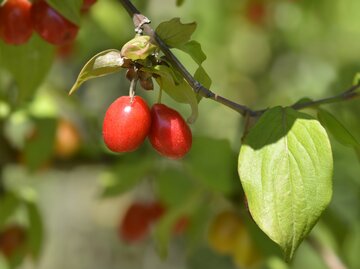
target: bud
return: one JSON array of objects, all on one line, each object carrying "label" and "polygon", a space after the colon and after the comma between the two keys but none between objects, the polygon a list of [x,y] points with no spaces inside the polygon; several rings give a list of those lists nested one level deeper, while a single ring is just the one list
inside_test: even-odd
[{"label": "bud", "polygon": [[144,36],[137,36],[133,39],[128,42],[122,47],[121,51],[121,55],[132,60],[143,60],[145,59],[155,51],[157,47],[152,43],[150,41],[150,36]]}]

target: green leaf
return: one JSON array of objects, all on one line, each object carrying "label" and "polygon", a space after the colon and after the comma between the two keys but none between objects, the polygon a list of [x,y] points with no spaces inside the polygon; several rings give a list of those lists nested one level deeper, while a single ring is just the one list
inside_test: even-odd
[{"label": "green leaf", "polygon": [[[187,157],[186,162],[187,165],[191,170],[192,175],[203,184],[215,192],[219,192],[223,194],[230,194],[235,189],[238,184],[236,179],[236,175],[232,172],[236,170],[236,162],[234,162],[233,153],[231,149],[229,141],[222,139],[218,139],[203,137],[196,137],[193,141],[192,148]],[[204,159],[204,153],[206,153],[206,159]]]},{"label": "green leaf", "polygon": [[171,68],[164,65],[158,65],[151,68],[142,68],[141,70],[152,73],[156,75],[156,80],[162,90],[163,90],[172,98],[177,102],[189,104],[192,110],[192,114],[190,116],[187,120],[190,124],[196,121],[198,114],[198,101],[197,96],[187,82],[183,79],[178,80],[177,76]]},{"label": "green leaf", "polygon": [[344,246],[344,255],[347,262],[348,262],[349,268],[360,268],[360,261],[358,251],[360,248],[360,223],[359,221],[352,226],[350,230],[348,235],[345,239]]},{"label": "green leaf", "polygon": [[185,24],[181,23],[179,18],[174,18],[169,21],[164,22],[160,23],[158,27],[156,28],[156,32],[159,36],[168,46],[172,47],[176,47],[181,45],[185,43],[190,40],[191,36],[195,30],[197,26],[195,22]]},{"label": "green leaf", "polygon": [[190,55],[196,63],[200,66],[206,59],[207,58],[201,47],[200,43],[199,43],[196,41],[192,40],[188,42],[179,46],[175,46],[179,49]]},{"label": "green leaf", "polygon": [[0,197],[0,228],[14,212],[17,208],[19,204],[19,200],[14,194],[10,193],[7,193]]},{"label": "green leaf", "polygon": [[275,107],[265,112],[246,137],[240,151],[238,162],[238,170],[241,182],[246,195],[250,212],[257,225],[275,242],[282,248],[286,260],[290,260],[293,256],[295,251],[301,242],[309,233],[330,201],[332,194],[332,183],[333,163],[331,147],[325,130],[318,121],[306,114],[298,112],[290,108]]},{"label": "green leaf", "polygon": [[86,81],[93,78],[99,77],[118,72],[125,63],[123,59],[120,54],[120,51],[114,49],[110,49],[99,53],[90,59],[84,66],[80,72],[76,81],[69,93],[70,96],[73,93]]},{"label": "green leaf", "polygon": [[[210,89],[212,83],[211,79],[205,70],[202,66],[199,66],[199,67],[196,71],[194,75],[194,78],[199,82],[205,87],[208,89]],[[198,97],[201,97],[199,94]]]},{"label": "green leaf", "polygon": [[40,213],[38,208],[35,204],[31,202],[27,202],[26,205],[29,221],[29,225],[28,240],[29,246],[32,256],[36,259],[38,259],[40,255],[42,248],[44,234],[43,233],[43,225]]},{"label": "green leaf", "polygon": [[0,51],[1,67],[10,72],[16,83],[19,89],[19,100],[25,100],[31,98],[45,78],[51,67],[53,61],[54,51],[54,47],[42,40],[39,36],[34,34],[33,36],[26,44],[19,46],[8,45],[0,40]]},{"label": "green leaf", "polygon": [[180,205],[184,203],[188,199],[194,188],[194,184],[190,180],[188,175],[182,171],[178,169],[172,168],[167,169],[159,172],[159,174],[156,178],[157,188],[157,195],[161,201],[165,203],[167,207],[175,207]]},{"label": "green leaf", "polygon": [[101,183],[104,188],[102,195],[104,197],[111,197],[116,196],[125,192],[129,190],[133,187],[140,181],[141,181],[148,172],[152,165],[152,161],[147,158],[143,158],[130,162],[131,161],[122,162],[114,167],[111,171],[106,172],[101,179]]},{"label": "green leaf", "polygon": [[54,118],[39,118],[35,120],[35,127],[34,132],[31,138],[29,138],[25,145],[24,152],[25,161],[27,166],[30,171],[34,171],[38,169],[48,161],[51,157],[53,153],[54,147],[56,130],[57,126],[57,120]]},{"label": "green leaf", "polygon": [[317,114],[318,118],[321,123],[334,137],[338,142],[345,146],[355,147],[359,147],[360,145],[357,141],[341,122],[335,118],[332,114],[325,110],[321,109],[319,109]]},{"label": "green leaf", "polygon": [[83,3],[83,0],[46,0],[47,3],[63,16],[70,21],[77,25],[80,25],[81,19],[81,7]]},{"label": "green leaf", "polygon": [[154,53],[157,48],[157,46],[152,43],[151,40],[150,36],[142,35],[141,36],[137,36],[131,40],[129,41],[122,47],[121,52],[121,56],[125,57],[134,61],[137,60],[143,60],[153,53]]}]

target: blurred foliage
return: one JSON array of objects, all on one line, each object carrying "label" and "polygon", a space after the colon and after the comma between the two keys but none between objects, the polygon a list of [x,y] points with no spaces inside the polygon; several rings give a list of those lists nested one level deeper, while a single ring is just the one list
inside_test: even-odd
[{"label": "blurred foliage", "polygon": [[[76,94],[68,97],[68,93],[83,65],[98,52],[109,49],[119,49],[134,36],[132,21],[117,0],[98,0],[88,13],[76,19],[71,5],[62,12],[75,21],[80,21],[80,32],[74,44],[67,50],[48,45],[35,34],[27,44],[15,47],[0,43],[0,229],[16,222],[28,227],[30,249],[21,268],[119,268],[151,268],[151,263],[145,260],[145,246],[124,246],[115,236],[116,227],[121,218],[121,209],[136,199],[159,199],[172,208],[154,228],[153,238],[158,249],[169,252],[169,261],[172,253],[171,241],[187,249],[175,253],[186,257],[186,261],[176,261],[165,268],[235,268],[229,257],[214,253],[208,248],[205,238],[207,227],[215,213],[238,204],[240,214],[265,258],[262,267],[271,269],[294,268],[326,268],[325,264],[305,240],[291,264],[285,264],[277,248],[256,226],[247,212],[241,187],[236,171],[236,156],[241,143],[243,121],[240,115],[212,101],[203,99],[200,103],[198,121],[191,126],[195,138],[192,150],[183,161],[169,161],[155,154],[147,141],[137,152],[117,155],[109,152],[103,144],[101,134],[103,116],[110,103],[118,96],[128,94],[129,85],[124,72],[85,82]],[[206,69],[212,81],[211,89],[218,94],[254,108],[264,108],[295,103],[303,97],[315,99],[340,93],[351,86],[355,75],[360,69],[360,0],[242,0],[203,0],[191,1],[133,0],[134,4],[150,18],[154,28],[162,22],[178,16],[183,23],[198,22],[194,37],[208,58],[201,65]],[[331,139],[334,156],[334,194],[331,204],[311,234],[328,246],[351,268],[359,268],[360,177],[360,150],[346,147],[337,141],[337,133],[347,133],[351,145],[360,140],[359,99],[326,106],[324,123],[334,135]],[[65,159],[56,154],[56,123],[63,118],[73,123],[81,138],[79,150]],[[170,238],[170,228],[176,218],[185,212],[191,216],[192,223],[182,238]],[[181,51],[175,53],[192,73],[200,67],[192,58]],[[180,111],[184,117],[190,114],[189,107],[175,102],[167,96],[163,96],[163,102]],[[144,97],[150,105],[157,101],[158,90],[144,91],[139,88],[137,93]],[[9,268],[4,257],[0,254],[0,269]],[[65,225],[67,236],[53,229]],[[95,212],[101,217],[88,217]],[[316,115],[316,110],[307,110],[312,114]],[[79,167],[85,167],[84,171],[78,172]],[[39,255],[39,265],[34,261]],[[163,268],[159,263],[153,268]],[[118,255],[122,258],[117,260],[113,257]],[[88,179],[93,175],[97,180]]]}]

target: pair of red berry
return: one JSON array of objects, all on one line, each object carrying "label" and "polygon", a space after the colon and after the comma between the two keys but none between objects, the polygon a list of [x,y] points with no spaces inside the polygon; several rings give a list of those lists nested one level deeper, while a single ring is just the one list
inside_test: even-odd
[{"label": "pair of red berry", "polygon": [[160,103],[154,104],[150,110],[147,104],[141,97],[137,96],[132,98],[128,96],[122,96],[113,102],[109,107],[105,115],[103,125],[103,135],[104,141],[108,148],[115,152],[130,152],[136,150],[143,142],[147,137],[154,148],[162,155],[172,159],[178,159],[184,156],[190,150],[192,142],[192,134],[190,128],[180,114],[176,111]]},{"label": "pair of red berry", "polygon": [[[79,29],[78,26],[66,19],[43,0],[36,0],[32,3],[28,0],[6,0],[0,8],[0,38],[4,40],[7,44],[18,45],[26,43],[30,38],[34,30],[46,41],[54,45],[63,45],[72,42],[76,37]],[[95,0],[84,0],[81,10],[85,12],[97,1]]]},{"label": "pair of red berry", "polygon": [[[131,205],[127,210],[121,222],[118,230],[120,238],[130,243],[134,243],[145,239],[149,232],[152,223],[153,223],[160,219],[164,214],[166,210],[162,203],[155,201],[156,202],[148,203],[136,202]],[[186,216],[182,216],[184,217],[179,218],[173,227],[173,234],[180,234],[184,232],[188,225],[189,220]]]}]

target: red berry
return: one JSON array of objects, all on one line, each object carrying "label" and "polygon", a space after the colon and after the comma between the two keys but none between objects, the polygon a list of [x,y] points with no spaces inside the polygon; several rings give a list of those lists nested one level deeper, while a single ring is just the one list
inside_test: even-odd
[{"label": "red berry", "polygon": [[81,11],[85,12],[89,10],[91,6],[97,2],[97,0],[84,0],[83,3],[82,8],[81,6]]},{"label": "red berry", "polygon": [[24,228],[18,225],[14,225],[7,227],[5,230],[0,233],[0,252],[6,257],[11,258],[19,248],[20,248],[25,244],[26,236],[26,232]]},{"label": "red berry", "polygon": [[173,159],[178,159],[182,157],[190,150],[192,142],[192,135],[191,130],[179,113],[163,104],[154,104],[151,110],[151,119],[152,123],[149,135],[149,139],[152,145],[160,154]]},{"label": "red berry", "polygon": [[150,129],[151,119],[149,107],[141,97],[137,96],[131,102],[131,97],[127,96],[122,96],[113,102],[109,107],[105,115],[103,125],[103,138],[105,143],[109,149],[115,152],[130,152],[136,150],[143,142],[148,134]]},{"label": "red berry", "polygon": [[0,36],[6,43],[15,45],[19,45],[24,43],[28,41],[31,36],[33,31],[32,26],[30,14],[31,7],[31,3],[27,0],[7,0],[3,6],[0,6]]},{"label": "red berry", "polygon": [[43,39],[52,44],[57,45],[63,45],[67,43],[71,42],[75,39],[78,32],[78,26],[69,21],[60,14],[50,6],[43,0],[39,0],[33,3],[31,11],[31,15],[33,26],[35,30]]},{"label": "red berry", "polygon": [[128,209],[126,213],[120,226],[119,233],[120,237],[124,240],[130,243],[136,242],[144,239],[148,233],[151,219],[147,205],[139,203],[133,203]]}]

